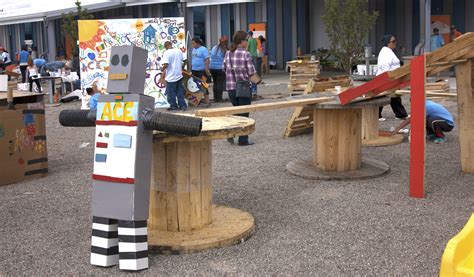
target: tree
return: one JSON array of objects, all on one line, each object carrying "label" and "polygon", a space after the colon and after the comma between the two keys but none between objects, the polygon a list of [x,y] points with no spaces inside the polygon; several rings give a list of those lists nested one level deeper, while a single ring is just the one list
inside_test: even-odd
[{"label": "tree", "polygon": [[87,9],[82,7],[80,1],[76,0],[75,4],[77,9],[76,12],[70,12],[66,15],[67,14],[62,14],[62,30],[68,39],[72,50],[72,55],[74,56],[78,55],[78,48],[77,44],[78,36],[78,25],[77,20],[83,20],[92,19],[93,15],[88,13]]},{"label": "tree", "polygon": [[371,14],[367,11],[368,4],[368,0],[325,0],[325,14],[322,18],[331,46],[331,53],[335,56],[339,63],[339,67],[343,69],[347,72],[350,72],[351,68],[363,57],[365,40],[371,28],[373,28],[379,13],[376,11]]}]

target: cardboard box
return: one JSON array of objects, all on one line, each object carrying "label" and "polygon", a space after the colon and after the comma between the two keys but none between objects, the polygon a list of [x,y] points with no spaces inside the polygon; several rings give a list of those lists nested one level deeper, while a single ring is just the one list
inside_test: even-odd
[{"label": "cardboard box", "polygon": [[27,103],[17,105],[15,110],[0,109],[0,166],[1,170],[0,179],[0,185],[10,184],[28,179],[47,176],[48,168],[47,147],[46,138],[45,115],[43,102]]}]

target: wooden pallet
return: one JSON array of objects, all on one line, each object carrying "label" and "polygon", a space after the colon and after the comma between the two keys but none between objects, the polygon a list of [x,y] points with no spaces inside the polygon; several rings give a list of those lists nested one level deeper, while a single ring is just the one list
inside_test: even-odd
[{"label": "wooden pallet", "polygon": [[298,60],[296,61],[290,61],[286,64],[290,67],[290,78],[289,89],[293,91],[293,90],[302,91],[304,90],[308,81],[313,78],[317,78],[320,74],[319,61]]},{"label": "wooden pallet", "polygon": [[[288,124],[283,133],[283,138],[286,138],[303,134],[311,132],[313,128],[313,109],[305,107],[297,107],[288,122]],[[333,89],[335,86],[348,87],[352,85],[352,80],[346,75],[344,76],[337,76],[325,78],[310,79],[306,85],[303,93],[304,95],[317,92],[324,92],[329,89]]]}]

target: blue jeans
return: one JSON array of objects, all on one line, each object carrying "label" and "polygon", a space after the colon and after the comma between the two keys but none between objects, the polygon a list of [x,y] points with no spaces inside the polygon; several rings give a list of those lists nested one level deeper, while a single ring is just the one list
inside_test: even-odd
[{"label": "blue jeans", "polygon": [[[234,106],[250,105],[251,103],[251,98],[241,97],[236,97],[236,90],[228,90],[228,94],[232,104]],[[248,142],[248,136],[239,136],[239,140],[238,138],[239,143],[244,143]],[[249,117],[249,113],[243,113],[241,114],[235,114],[238,116]]]},{"label": "blue jeans", "polygon": [[[183,78],[181,78],[181,79],[175,82],[167,82],[166,89],[167,100],[170,105],[171,108],[176,108],[177,110],[179,103],[179,108],[185,108],[187,107],[186,102],[184,98],[184,88],[182,84]],[[176,102],[176,97],[178,100],[178,104]]]}]

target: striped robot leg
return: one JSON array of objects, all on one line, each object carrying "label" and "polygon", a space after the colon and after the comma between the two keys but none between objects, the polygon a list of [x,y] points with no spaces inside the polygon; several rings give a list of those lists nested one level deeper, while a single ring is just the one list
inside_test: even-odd
[{"label": "striped robot leg", "polygon": [[117,220],[113,219],[98,217],[93,217],[92,231],[91,248],[91,264],[98,266],[107,267],[112,266],[118,264],[119,258],[118,247],[118,243]]},{"label": "striped robot leg", "polygon": [[129,221],[119,220],[118,223],[119,249],[119,268],[122,270],[136,271],[148,268],[148,253],[147,230],[147,220],[135,221]]}]

